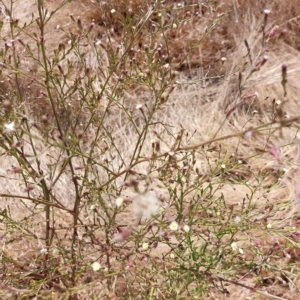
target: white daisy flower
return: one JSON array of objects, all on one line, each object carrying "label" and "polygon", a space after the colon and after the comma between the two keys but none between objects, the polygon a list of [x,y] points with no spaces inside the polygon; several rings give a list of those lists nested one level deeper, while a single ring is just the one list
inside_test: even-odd
[{"label": "white daisy flower", "polygon": [[95,270],[95,272],[100,270],[101,266],[98,262],[94,262],[94,264],[93,262],[91,266],[93,270],[94,272]]},{"label": "white daisy flower", "polygon": [[231,243],[231,247],[233,251],[236,251],[238,248],[238,246],[236,242],[232,242],[234,243]]},{"label": "white daisy flower", "polygon": [[147,250],[149,248],[149,244],[146,242],[145,241],[142,245],[142,248],[143,250]]},{"label": "white daisy flower", "polygon": [[117,207],[121,207],[124,201],[124,199],[120,197],[116,199],[116,203]]},{"label": "white daisy flower", "polygon": [[178,230],[178,223],[176,221],[172,221],[169,227],[170,227],[171,230],[174,231]]}]

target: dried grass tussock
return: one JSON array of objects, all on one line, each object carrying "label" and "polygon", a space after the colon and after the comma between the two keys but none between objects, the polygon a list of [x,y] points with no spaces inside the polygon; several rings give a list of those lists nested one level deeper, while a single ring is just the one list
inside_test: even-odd
[{"label": "dried grass tussock", "polygon": [[300,175],[299,170],[299,42],[297,38],[299,32],[300,0],[259,2],[253,0],[207,1],[77,0],[69,1],[15,0],[0,0],[1,15],[0,74],[0,197],[0,256],[0,299],[297,299],[300,293],[299,236]]}]

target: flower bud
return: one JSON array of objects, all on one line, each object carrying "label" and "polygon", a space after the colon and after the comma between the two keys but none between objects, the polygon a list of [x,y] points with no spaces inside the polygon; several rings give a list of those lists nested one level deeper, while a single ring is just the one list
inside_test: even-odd
[{"label": "flower bud", "polygon": [[273,27],[268,36],[269,39],[272,39],[275,35],[279,27],[277,25]]}]

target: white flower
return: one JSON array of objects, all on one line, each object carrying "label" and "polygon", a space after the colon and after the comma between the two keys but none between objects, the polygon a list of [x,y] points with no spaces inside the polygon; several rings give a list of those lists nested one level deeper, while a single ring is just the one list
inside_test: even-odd
[{"label": "white flower", "polygon": [[235,223],[240,223],[242,221],[241,217],[237,216],[235,216],[233,220]]},{"label": "white flower", "polygon": [[234,243],[231,243],[231,247],[233,251],[236,251],[238,248],[238,246],[236,242],[232,242]]},{"label": "white flower", "polygon": [[42,248],[40,252],[42,254],[47,254],[48,252],[46,248]]},{"label": "white flower", "polygon": [[267,14],[269,14],[271,11],[268,9],[264,9],[264,13]]},{"label": "white flower", "polygon": [[92,210],[96,210],[94,209],[96,208],[94,204],[90,206],[91,211]]},{"label": "white flower", "polygon": [[111,14],[113,14],[117,11],[115,9],[111,9]]},{"label": "white flower", "polygon": [[174,231],[178,230],[178,223],[176,221],[172,221],[169,227],[170,227],[170,229]]},{"label": "white flower", "polygon": [[183,229],[186,233],[190,231],[190,226],[188,225],[184,225]]},{"label": "white flower", "polygon": [[116,203],[117,207],[123,206],[122,205],[124,201],[124,199],[120,197],[116,199]]},{"label": "white flower", "polygon": [[94,264],[93,262],[91,266],[93,270],[94,272],[95,270],[95,272],[100,270],[101,266],[98,262],[94,262]]},{"label": "white flower", "polygon": [[222,169],[225,169],[226,167],[225,163],[224,165],[223,163],[221,166]]},{"label": "white flower", "polygon": [[239,253],[242,254],[244,253],[243,249],[237,246],[239,245],[235,242],[234,241],[231,245],[232,251],[236,252],[238,250]]},{"label": "white flower", "polygon": [[10,133],[15,131],[15,124],[13,120],[12,122],[8,124],[4,124],[5,130]]},{"label": "white flower", "polygon": [[267,226],[268,229],[271,229],[272,228],[272,224],[268,223]]},{"label": "white flower", "polygon": [[55,257],[57,257],[59,254],[59,250],[56,248],[55,247],[52,251],[52,255]]},{"label": "white flower", "polygon": [[175,23],[173,23],[172,26],[173,29],[176,29],[177,28],[177,24]]},{"label": "white flower", "polygon": [[149,244],[145,242],[142,244],[142,249],[145,250],[147,250],[149,248]]},{"label": "white flower", "polygon": [[254,131],[250,130],[248,131],[244,134],[245,138],[251,138],[253,134],[253,132]]},{"label": "white flower", "polygon": [[226,57],[222,57],[221,59],[224,63],[226,61]]},{"label": "white flower", "polygon": [[133,207],[136,214],[139,218],[148,219],[149,219],[154,215],[158,213],[161,206],[160,207],[160,202],[158,198],[155,193],[156,192],[150,191],[143,194],[138,195],[133,201]]}]

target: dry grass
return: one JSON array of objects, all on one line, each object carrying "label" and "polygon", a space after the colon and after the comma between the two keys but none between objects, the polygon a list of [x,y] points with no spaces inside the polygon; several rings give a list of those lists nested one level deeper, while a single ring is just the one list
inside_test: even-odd
[{"label": "dry grass", "polygon": [[[110,166],[116,174],[130,163],[138,135],[133,126],[125,117],[125,111],[132,111],[137,128],[143,128],[143,114],[135,105],[151,106],[156,98],[152,90],[137,80],[127,81],[119,97],[112,87],[107,93],[101,93],[101,85],[106,84],[111,87],[129,70],[131,55],[136,59],[136,72],[151,73],[151,63],[147,55],[148,47],[155,49],[161,48],[162,66],[168,65],[176,83],[175,90],[153,120],[158,124],[147,136],[141,155],[147,157],[152,153],[151,139],[161,138],[161,153],[169,151],[181,129],[185,129],[181,147],[190,147],[217,137],[237,133],[270,121],[272,112],[279,107],[291,118],[297,117],[299,108],[298,99],[299,77],[298,66],[300,1],[267,1],[263,4],[248,0],[215,1],[215,11],[209,1],[185,1],[188,10],[178,5],[184,2],[165,1],[155,9],[162,15],[152,14],[139,32],[125,32],[120,22],[121,18],[129,19],[134,27],[150,8],[149,1],[109,1],[103,1],[98,5],[86,0],[75,0],[60,9],[46,26],[45,38],[50,62],[54,56],[60,42],[67,47],[73,33],[76,38],[80,31],[75,25],[80,17],[83,28],[88,28],[94,19],[95,25],[90,37],[80,47],[84,60],[73,52],[68,54],[61,64],[62,74],[68,69],[67,58],[75,64],[68,78],[67,98],[60,99],[60,90],[53,91],[59,102],[59,117],[67,120],[64,132],[72,136],[78,135],[78,127],[72,125],[74,120],[85,124],[92,113],[85,107],[80,107],[76,99],[81,97],[81,91],[72,92],[75,86],[81,86],[88,94],[100,94],[96,110],[100,116],[109,106],[109,114],[104,124],[114,135],[114,145],[110,141],[108,131],[101,133],[94,156],[111,161]],[[267,140],[233,138],[214,143],[209,147],[219,149],[208,154],[200,149],[195,152],[196,166],[204,179],[212,177],[212,165],[224,164],[233,166],[230,175],[238,171],[251,186],[255,186],[255,175],[262,174],[267,177],[258,187],[253,198],[258,214],[253,213],[251,222],[270,222],[279,232],[282,228],[282,236],[271,231],[240,232],[241,239],[245,240],[243,248],[247,249],[246,234],[260,241],[262,262],[272,249],[277,253],[270,257],[270,264],[278,266],[278,273],[265,269],[263,263],[252,272],[242,271],[234,277],[246,285],[285,299],[297,299],[299,294],[296,288],[299,284],[299,236],[290,235],[291,243],[287,242],[284,228],[295,227],[295,233],[299,228],[299,207],[290,203],[295,197],[294,187],[299,161],[298,135],[294,128],[286,127],[281,134],[273,134],[271,142],[282,145],[280,163],[275,162],[273,157],[266,149]],[[19,111],[27,114],[39,127],[33,131],[38,138],[34,141],[42,166],[33,163],[34,168],[46,171],[49,164],[61,166],[65,158],[54,142],[52,147],[45,145],[42,117],[46,115],[51,127],[54,122],[45,87],[42,67],[24,51],[18,68],[24,72],[20,77],[21,92],[25,100]],[[35,205],[24,200],[2,197],[1,208],[9,210],[13,219],[23,224],[30,223],[35,240],[26,239],[28,233],[20,232],[21,226],[11,227],[9,236],[2,234],[5,240],[13,240],[5,246],[6,260],[11,259],[1,271],[17,269],[16,274],[30,273],[30,262],[36,261],[37,269],[43,263],[39,252],[42,245],[45,219],[42,205]],[[277,40],[269,43],[265,53],[270,58],[259,72],[254,73],[242,88],[242,96],[257,92],[257,97],[248,99],[226,118],[226,113],[241,100],[237,74],[242,71],[244,78],[250,70],[250,66],[243,63],[249,59],[244,41],[248,41],[253,61],[261,48],[263,12],[266,8],[271,9],[266,30],[267,34],[276,25],[288,31]],[[1,194],[28,196],[22,176],[11,171],[19,163],[3,151],[0,158]],[[113,235],[112,228],[104,233],[99,225],[93,232],[93,246],[88,238],[83,238],[87,245],[81,249],[86,264],[98,259],[105,266],[107,257],[93,251],[95,244],[105,251],[104,239]],[[214,196],[225,195],[225,201],[228,206],[238,207],[249,190],[232,176]],[[75,196],[69,169],[53,186],[53,197],[63,203],[67,209],[72,210]],[[170,268],[160,258],[171,249],[161,244],[148,255],[139,252],[135,253],[136,261],[131,261],[136,272],[146,271],[145,262],[158,259],[162,271]],[[147,162],[134,168],[135,174],[146,185],[151,180],[151,187],[158,191],[163,202],[167,206],[171,202],[169,193],[157,178],[159,173],[151,172],[151,179],[147,178]],[[67,247],[71,234],[71,216],[58,209],[53,211],[59,221],[55,239],[59,248]],[[85,275],[78,289],[77,298],[89,299],[89,289],[93,290],[99,299],[104,297],[105,291],[94,273]],[[226,295],[216,292],[213,299],[266,299],[266,295],[259,295],[240,286],[224,283],[230,294]],[[36,11],[35,1],[20,1],[15,2],[14,18],[19,19],[19,25],[30,22],[32,12]],[[2,101],[15,98],[14,70],[4,70],[1,85],[3,93]],[[39,29],[34,21],[15,40],[18,52],[24,47],[18,40],[30,45],[36,51],[32,36]],[[122,299],[122,292],[129,299],[127,280],[117,275],[103,285],[113,287],[118,299]],[[132,205],[128,205],[124,213],[119,215],[118,224],[123,228],[132,226],[138,232]],[[96,126],[86,131],[80,143],[81,149],[90,150],[97,130]],[[117,244],[116,257],[110,262],[115,266],[122,265],[124,256],[132,247],[132,242],[126,242],[123,249]],[[288,64],[288,94],[284,97],[281,82],[281,63]],[[95,222],[87,209],[94,201],[94,190],[90,192],[85,200],[87,204],[82,213],[90,225]],[[4,24],[1,35],[3,43],[10,40],[9,25],[5,16],[9,14],[2,8]],[[155,35],[156,39],[150,34],[158,24],[159,17],[165,27],[164,35]],[[132,200],[137,193],[133,188],[123,188],[122,197]],[[106,186],[101,197],[112,207],[114,199]],[[114,71],[105,84],[113,58],[108,54],[113,52],[118,53]],[[130,276],[135,282],[137,291],[146,285],[134,271]],[[276,172],[284,168],[286,172],[280,176],[280,183],[268,193],[264,191],[278,179]],[[258,215],[273,205],[282,208],[269,213],[267,218],[260,220]],[[90,86],[81,77],[88,73],[96,76]],[[108,181],[108,174],[98,167],[99,181]],[[56,64],[49,64],[50,71],[63,78]],[[32,198],[38,199],[42,193],[38,188],[29,193]],[[100,43],[96,46],[101,56],[101,61],[95,56],[93,40]],[[48,11],[54,10],[61,1],[50,1]],[[114,181],[116,188],[124,184],[124,175]],[[287,249],[289,256],[275,251],[275,247]],[[28,157],[35,156],[29,145],[25,150]],[[149,268],[148,280],[154,280],[155,272]],[[24,275],[24,283],[20,278],[20,288],[31,281]],[[81,166],[83,160],[77,156],[74,164]],[[59,141],[62,137],[54,130],[54,140]],[[152,75],[159,86],[158,72]],[[134,49],[132,54],[126,52],[128,45]],[[185,202],[187,209],[191,197],[187,196]],[[209,154],[212,162],[210,166],[206,161]],[[245,251],[245,255],[251,258],[251,252]],[[77,176],[82,175],[84,171],[77,171]],[[75,24],[68,16],[74,16]],[[278,99],[284,104],[275,104]],[[117,13],[110,13],[114,7]],[[223,64],[221,57],[227,57]],[[240,165],[232,162],[243,161]],[[58,265],[65,263],[62,259]],[[58,167],[54,172],[59,173]]]}]

